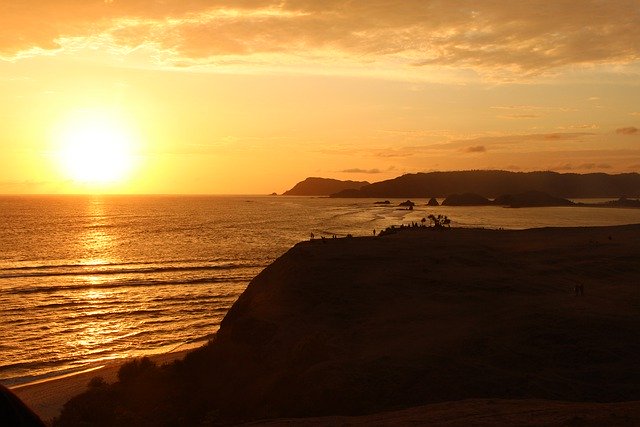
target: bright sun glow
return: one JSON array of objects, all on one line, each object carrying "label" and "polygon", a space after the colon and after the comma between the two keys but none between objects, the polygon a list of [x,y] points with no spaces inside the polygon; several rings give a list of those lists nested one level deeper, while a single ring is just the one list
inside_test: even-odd
[{"label": "bright sun glow", "polygon": [[133,151],[134,140],[131,132],[124,122],[109,114],[97,112],[81,112],[74,115],[61,124],[56,136],[60,164],[65,174],[75,181],[88,184],[109,184],[124,180],[133,167],[134,160]]}]

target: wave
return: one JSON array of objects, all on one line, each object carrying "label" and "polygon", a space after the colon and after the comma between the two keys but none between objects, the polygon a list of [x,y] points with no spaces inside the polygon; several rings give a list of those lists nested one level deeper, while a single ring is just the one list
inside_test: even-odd
[{"label": "wave", "polygon": [[214,283],[240,283],[250,281],[253,276],[242,276],[240,277],[225,277],[221,278],[207,277],[184,279],[162,280],[155,279],[133,280],[120,281],[116,282],[92,283],[80,283],[60,285],[49,285],[24,287],[5,289],[4,292],[8,294],[21,294],[50,293],[73,290],[94,289],[111,289],[137,287],[172,286],[179,285],[211,284]]},{"label": "wave", "polygon": [[[247,268],[256,268],[265,267],[266,263],[255,264],[233,263],[234,262],[221,265],[190,265],[178,266],[172,265],[147,267],[141,268],[112,268],[124,266],[128,264],[114,264],[76,265],[48,267],[20,267],[20,270],[16,269],[4,269],[0,270],[0,279],[6,279],[40,277],[79,276],[84,276],[88,275],[95,276],[113,275],[140,274],[199,271],[220,270],[231,270]],[[2,273],[5,271],[20,271],[20,273]],[[65,270],[58,271],[61,267]]]},{"label": "wave", "polygon": [[214,258],[168,259],[137,261],[103,262],[78,262],[62,264],[54,264],[32,265],[0,268],[0,271],[40,270],[41,269],[68,268],[108,267],[136,265],[168,265],[185,264],[208,263],[232,263],[253,262],[260,261],[265,263],[270,262],[274,259],[270,257],[253,257],[249,260],[240,258],[232,258],[220,257]]},{"label": "wave", "polygon": [[[209,312],[225,312],[239,296],[241,289],[233,291],[214,293],[206,292],[206,288],[201,292],[190,292],[182,296],[177,294],[160,296],[148,299],[146,303],[146,307],[162,307],[163,311],[173,312],[177,314],[200,314],[204,311]],[[109,310],[111,314],[140,314],[135,311],[128,310],[122,299],[116,298],[101,301],[96,304],[92,304],[82,299],[70,300],[62,302],[47,302],[37,303],[29,306],[29,310],[35,310],[45,318],[52,312],[60,314],[65,313],[74,313],[78,310],[84,311],[89,310]],[[0,314],[3,318],[2,323],[6,325],[27,324],[33,321],[33,318],[25,319],[22,315],[25,310],[24,306],[14,307],[4,304],[0,310]],[[0,342],[0,353],[6,347]]]},{"label": "wave", "polygon": [[[34,265],[14,267],[7,267],[0,269],[0,271],[10,271],[35,270],[61,268],[79,268],[117,266],[140,265],[166,264],[191,263],[203,262],[203,260],[195,259],[176,259],[172,260],[170,259],[156,262],[144,261],[133,261],[113,263],[98,262],[90,263],[78,263]],[[223,259],[225,260],[215,260],[218,261],[239,261],[235,260]]]},{"label": "wave", "polygon": [[152,302],[161,302],[164,304],[171,302],[177,302],[177,303],[194,301],[192,300],[196,299],[199,301],[205,301],[209,300],[214,301],[222,301],[226,299],[233,298],[233,299],[237,298],[238,294],[237,292],[225,292],[219,291],[214,294],[209,294],[193,296],[193,295],[180,296],[174,295],[169,297],[165,296],[160,296],[152,298],[147,301]]},{"label": "wave", "polygon": [[51,360],[34,360],[14,362],[0,365],[0,376],[2,376],[3,371],[7,370],[39,368],[42,369],[50,367],[54,367],[62,365],[73,362],[75,360],[72,356],[67,358],[62,358]]}]

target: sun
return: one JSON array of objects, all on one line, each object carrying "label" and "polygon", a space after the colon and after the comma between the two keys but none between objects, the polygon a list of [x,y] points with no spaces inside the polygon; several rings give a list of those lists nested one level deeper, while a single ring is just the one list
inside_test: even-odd
[{"label": "sun", "polygon": [[134,141],[133,134],[124,121],[109,113],[96,111],[87,111],[73,114],[67,119],[62,122],[57,131],[58,159],[63,173],[69,178],[79,183],[100,185],[120,182],[124,180],[131,171],[134,165],[134,156],[133,151]]}]

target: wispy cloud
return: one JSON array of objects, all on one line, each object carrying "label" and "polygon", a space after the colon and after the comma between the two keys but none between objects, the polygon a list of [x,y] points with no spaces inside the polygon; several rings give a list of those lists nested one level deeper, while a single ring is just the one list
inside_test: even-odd
[{"label": "wispy cloud", "polygon": [[622,135],[635,135],[640,133],[640,129],[632,126],[630,127],[625,127],[616,129],[616,133]]},{"label": "wispy cloud", "polygon": [[562,130],[568,129],[572,130],[579,129],[590,129],[594,130],[599,128],[600,127],[596,124],[590,123],[592,124],[573,124],[566,126],[561,126],[557,127],[557,129]]},{"label": "wispy cloud", "polygon": [[576,111],[575,108],[552,106],[530,105],[505,105],[501,106],[493,106],[489,108],[496,110],[509,111],[516,111],[520,113],[510,113],[513,114],[534,114],[556,112],[571,112]]},{"label": "wispy cloud", "polygon": [[512,119],[529,119],[540,118],[541,116],[537,114],[508,114],[506,115],[502,115],[498,116],[499,118]]},{"label": "wispy cloud", "polygon": [[351,168],[340,171],[341,173],[362,174],[379,174],[384,172],[377,168],[368,169],[354,168]]},{"label": "wispy cloud", "polygon": [[467,153],[485,153],[487,150],[485,146],[483,145],[478,145],[476,146],[472,146],[466,147],[463,151]]}]

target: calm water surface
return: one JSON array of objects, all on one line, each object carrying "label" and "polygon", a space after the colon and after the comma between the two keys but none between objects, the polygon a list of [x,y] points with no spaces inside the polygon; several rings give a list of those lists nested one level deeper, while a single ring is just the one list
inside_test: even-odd
[{"label": "calm water surface", "polygon": [[392,224],[416,222],[430,213],[449,215],[454,227],[523,228],[546,226],[577,226],[640,223],[640,210],[595,208],[552,208],[508,209],[497,207],[426,207],[426,200],[413,200],[419,203],[414,211],[399,210],[396,206],[401,200],[392,200],[392,206],[376,206],[371,199],[341,199],[289,197],[143,196],[22,196],[0,198],[0,382],[12,385],[101,365],[113,359],[168,351],[190,343],[201,342],[214,333],[227,310],[257,273],[296,242],[308,238],[310,231],[317,235],[369,235]]}]

